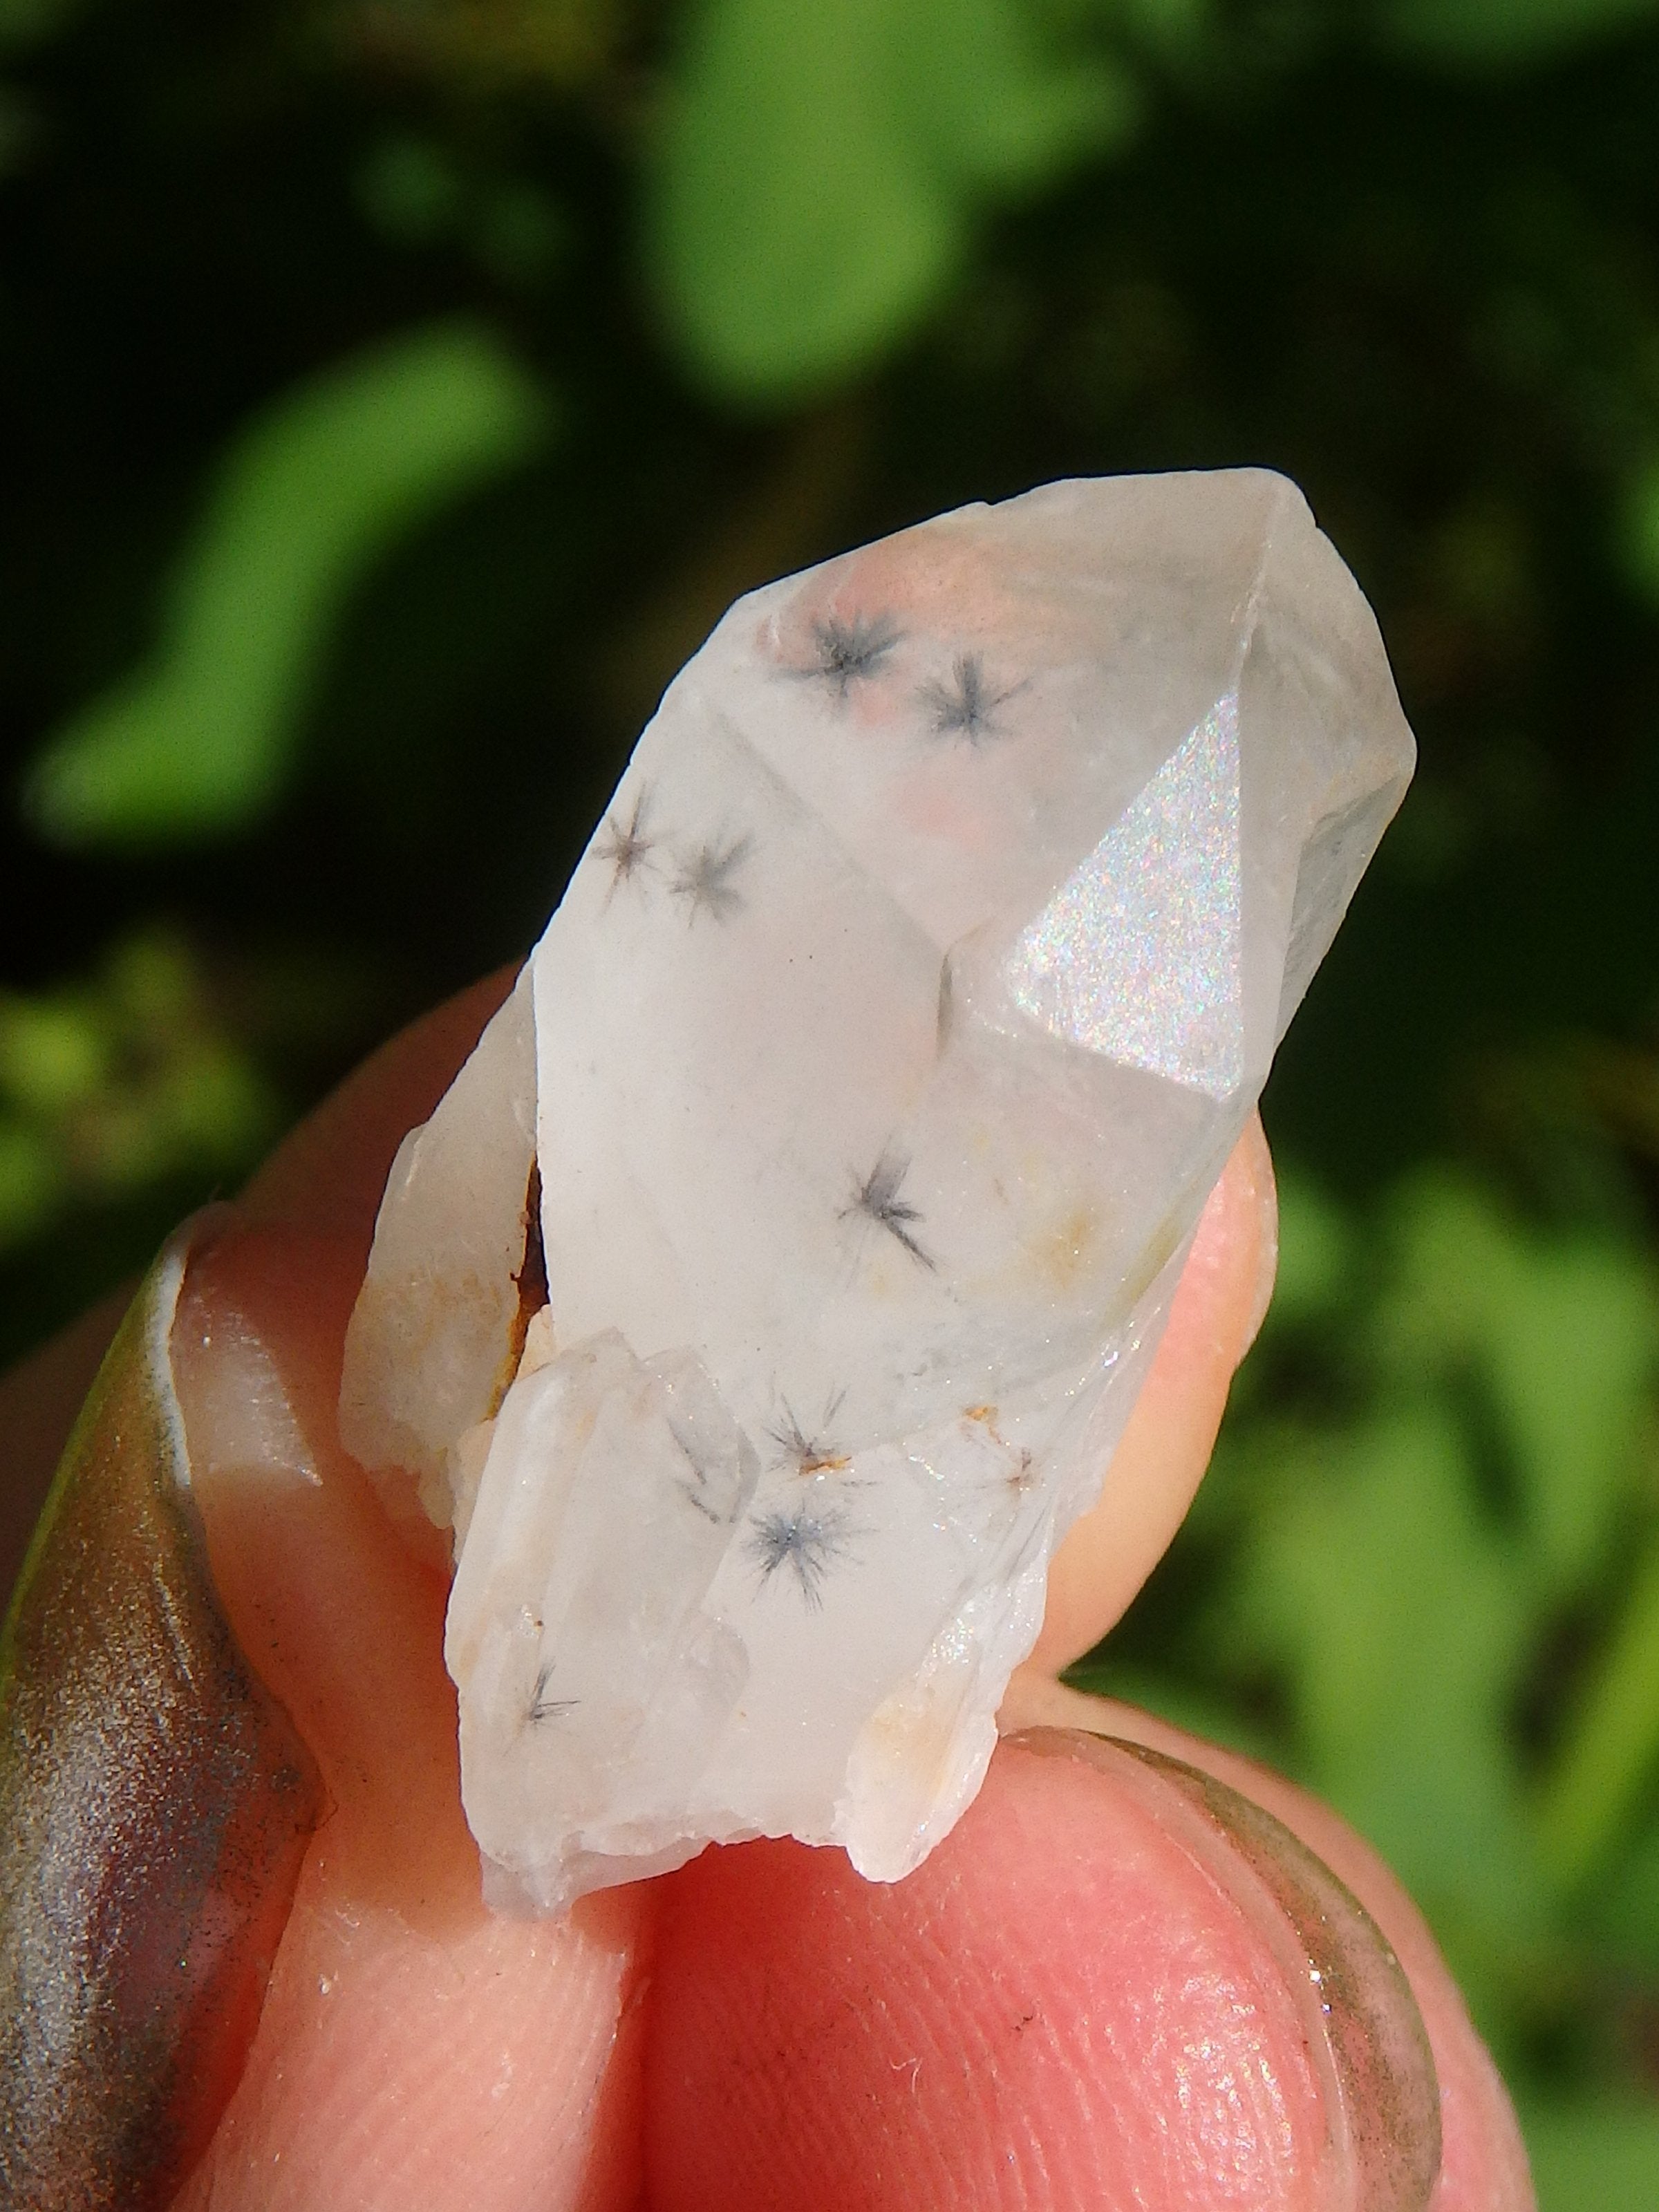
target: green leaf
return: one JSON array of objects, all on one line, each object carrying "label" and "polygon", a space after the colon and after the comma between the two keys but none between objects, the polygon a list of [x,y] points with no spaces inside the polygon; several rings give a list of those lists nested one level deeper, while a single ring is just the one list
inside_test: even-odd
[{"label": "green leaf", "polygon": [[1525,2116],[1525,2133],[1540,2212],[1650,2212],[1659,2201],[1659,2108],[1583,2106],[1531,2110]]},{"label": "green leaf", "polygon": [[1424,1181],[1403,1195],[1397,1212],[1398,1280],[1380,1324],[1380,1340],[1411,1368],[1445,1376],[1463,1366],[1483,1381],[1512,1457],[1528,1547],[1544,1589],[1553,1595],[1573,1591],[1601,1559],[1632,1475],[1636,1443],[1659,1350],[1659,1308],[1643,1263],[1616,1244],[1582,1236],[1547,1240],[1521,1229],[1474,1188],[1446,1177]]},{"label": "green leaf", "polygon": [[1164,60],[1180,63],[1201,52],[1213,37],[1218,26],[1215,0],[1047,0],[1046,12],[1060,21],[1088,21],[1109,29],[1131,46]]},{"label": "green leaf", "polygon": [[1621,1979],[1633,1970],[1651,1978],[1659,1975],[1659,1809],[1650,1807],[1648,1820],[1632,1839],[1620,1839],[1620,1849],[1598,1866],[1594,1882],[1587,1885],[1575,1901],[1580,1918],[1603,1954],[1613,1954]]},{"label": "green leaf", "polygon": [[1655,14],[1659,0],[1396,0],[1384,20],[1391,43],[1422,58],[1451,64],[1497,64],[1547,61],[1580,44],[1616,33]]},{"label": "green leaf", "polygon": [[61,729],[47,744],[25,787],[27,811],[40,834],[61,845],[136,845],[224,834],[251,823],[275,800],[293,761],[303,713],[343,602],[386,549],[453,500],[521,461],[545,434],[549,413],[542,392],[485,330],[451,324],[404,337],[333,368],[276,400],[231,447],[171,584],[161,646],[153,660]]},{"label": "green leaf", "polygon": [[1514,1442],[1533,1549],[1552,1588],[1575,1590],[1601,1559],[1632,1476],[1636,1438],[1643,1421],[1655,1354],[1655,1320],[1649,1287],[1634,1264],[1615,1250],[1580,1244],[1534,1249],[1504,1285],[1491,1311],[1486,1354],[1495,1395]]},{"label": "green leaf", "polygon": [[112,944],[93,977],[38,994],[0,993],[0,1248],[42,1231],[72,1206],[119,1201],[181,1176],[204,1185],[242,1176],[279,1132],[281,1104],[188,945],[164,931],[146,931]]},{"label": "green leaf", "polygon": [[0,1253],[22,1242],[47,1224],[59,1206],[65,1177],[52,1147],[40,1130],[0,1117]]},{"label": "green leaf", "polygon": [[958,273],[981,204],[1040,185],[1079,159],[1123,142],[1137,108],[1130,80],[1109,63],[1068,59],[1018,0],[842,0],[836,6],[800,6],[798,0],[707,0],[692,17],[647,211],[648,257],[670,329],[695,373],[723,394],[751,401],[789,400],[867,364],[915,328]]},{"label": "green leaf", "polygon": [[1276,1491],[1261,1504],[1247,1538],[1231,1613],[1243,1648],[1285,1670],[1308,1779],[1376,1842],[1425,1904],[1474,1921],[1506,1917],[1515,1927],[1533,1920],[1535,1884],[1522,1833],[1522,1800],[1505,1725],[1528,1621],[1525,1597],[1476,1509],[1456,1428],[1431,1401],[1308,1445],[1302,1455],[1284,1458]]},{"label": "green leaf", "polygon": [[48,999],[0,993],[0,1096],[32,1118],[42,1119],[70,1112],[96,1095],[109,1078],[112,1053],[107,1025],[85,996]]},{"label": "green leaf", "polygon": [[1541,1793],[1538,1826],[1540,1853],[1547,1870],[1565,1890],[1582,1884],[1611,1851],[1659,1764],[1659,1544],[1655,1544],[1643,1561],[1607,1650],[1564,1734],[1561,1751]]}]

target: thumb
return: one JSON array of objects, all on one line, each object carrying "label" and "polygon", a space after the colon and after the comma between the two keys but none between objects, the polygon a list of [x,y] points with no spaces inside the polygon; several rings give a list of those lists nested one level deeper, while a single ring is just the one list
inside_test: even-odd
[{"label": "thumb", "polygon": [[[1054,1690],[1066,1723],[1004,1741],[976,1802],[921,1869],[892,1888],[862,1882],[839,1856],[782,1842],[712,1851],[663,1884],[646,2075],[646,2176],[653,2212],[757,2211],[1064,2212],[1526,2212],[1533,2201],[1513,2117],[1441,1963],[1381,1866],[1330,1816],[1280,1784],[1285,1808],[1343,1850],[1352,1890],[1261,1805],[1187,1763],[1217,1755],[1166,1730],[1160,1751],[1102,1737],[1099,1728],[1146,1729],[1144,1718]],[[1373,1901],[1410,1936],[1409,1975],[1365,1905]]]}]

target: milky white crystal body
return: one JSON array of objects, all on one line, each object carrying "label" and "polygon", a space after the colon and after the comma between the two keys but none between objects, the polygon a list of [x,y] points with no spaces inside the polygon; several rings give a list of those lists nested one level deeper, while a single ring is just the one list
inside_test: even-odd
[{"label": "milky white crystal body", "polygon": [[[459,1689],[465,1802],[498,1905],[555,1911],[590,1888],[673,1867],[711,1840],[779,1833],[843,1845],[867,1876],[901,1877],[951,1828],[985,1771],[1003,1687],[1039,1630],[1047,1565],[1059,1535],[1098,1496],[1201,1207],[1257,1096],[1275,1047],[1407,783],[1414,754],[1370,609],[1293,486],[1266,472],[1070,482],[949,515],[744,598],[670,688],[526,971],[437,1113],[398,1155],[347,1351],[344,1432],[403,1511],[417,1494],[458,1547],[446,1656]],[[549,1298],[515,1370],[527,1185],[537,1164]]]}]

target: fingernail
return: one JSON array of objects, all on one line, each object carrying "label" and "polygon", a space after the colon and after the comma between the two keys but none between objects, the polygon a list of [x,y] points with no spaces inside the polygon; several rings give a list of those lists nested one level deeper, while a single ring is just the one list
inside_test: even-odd
[{"label": "fingernail", "polygon": [[1324,2212],[1419,2212],[1429,2203],[1441,2166],[1440,2092],[1425,2027],[1402,1968],[1376,1923],[1337,1876],[1285,1826],[1260,1807],[1203,1771],[1139,1744],[1071,1729],[1034,1728],[1005,1740],[1030,1752],[1091,1765],[1135,1796],[1155,1820],[1242,1909],[1277,1960],[1300,2008],[1304,2033],[1321,2078],[1327,2122],[1326,2167],[1316,2200]]},{"label": "fingernail", "polygon": [[234,2081],[321,1799],[314,1766],[286,1715],[246,1664],[217,1603],[193,1504],[167,1343],[192,1231],[172,1243],[143,1286],[107,1357],[64,1455],[0,1639],[0,2164],[10,2203],[39,2212],[147,2212],[168,2203],[201,2151]]}]

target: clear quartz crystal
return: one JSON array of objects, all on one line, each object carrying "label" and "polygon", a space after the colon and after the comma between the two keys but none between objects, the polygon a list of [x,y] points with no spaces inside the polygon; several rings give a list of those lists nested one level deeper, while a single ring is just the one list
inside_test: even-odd
[{"label": "clear quartz crystal", "polygon": [[[348,1343],[342,1424],[394,1510],[453,1527],[457,1560],[446,1652],[460,1693],[464,1798],[499,1906],[554,1911],[589,1889],[672,1868],[711,1841],[784,1833],[844,1846],[866,1876],[902,1877],[948,1832],[979,1786],[1008,1674],[1034,1643],[1057,1538],[1093,1501],[1158,1336],[1196,1218],[1259,1092],[1276,1045],[1405,787],[1414,755],[1373,617],[1292,485],[1244,471],[1067,483],[945,516],[744,598],[670,688],[526,971],[436,1113],[398,1154]],[[526,1206],[538,1188],[548,1303],[526,1326]]]}]

